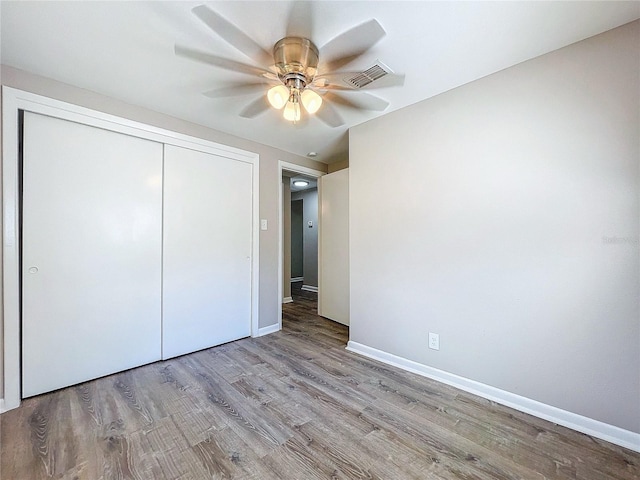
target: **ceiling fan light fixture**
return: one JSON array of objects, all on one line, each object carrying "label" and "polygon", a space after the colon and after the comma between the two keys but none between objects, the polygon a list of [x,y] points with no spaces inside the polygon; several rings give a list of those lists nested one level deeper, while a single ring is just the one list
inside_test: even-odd
[{"label": "ceiling fan light fixture", "polygon": [[278,85],[269,89],[267,93],[267,97],[269,102],[274,108],[278,109],[282,109],[287,103],[289,99],[290,93],[288,88],[284,85]]},{"label": "ceiling fan light fixture", "polygon": [[315,91],[308,89],[304,89],[301,94],[301,101],[306,110],[309,114],[313,114],[318,111],[322,104],[322,98]]},{"label": "ceiling fan light fixture", "polygon": [[300,103],[292,101],[288,101],[284,109],[283,116],[287,121],[296,122],[300,121]]}]

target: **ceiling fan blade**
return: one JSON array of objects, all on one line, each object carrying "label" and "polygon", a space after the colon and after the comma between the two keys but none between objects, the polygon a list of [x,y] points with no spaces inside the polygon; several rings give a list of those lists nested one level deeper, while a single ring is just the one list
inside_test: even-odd
[{"label": "ceiling fan blade", "polygon": [[373,95],[363,92],[354,92],[351,98],[348,98],[341,94],[329,91],[325,94],[325,98],[327,98],[334,103],[341,104],[348,107],[373,111],[384,111],[389,106],[389,102]]},{"label": "ceiling fan blade", "polygon": [[290,9],[287,22],[286,36],[295,36],[307,38],[313,38],[313,3],[309,1],[293,1]]},{"label": "ceiling fan blade", "polygon": [[349,83],[346,79],[362,76],[362,72],[337,72],[335,73],[321,74],[315,77],[313,84],[316,88],[322,89],[341,90],[370,90],[395,86],[400,86],[404,85],[405,75],[389,73],[370,83],[360,88]]},{"label": "ceiling fan blade", "polygon": [[267,83],[248,83],[213,89],[202,94],[210,98],[219,98],[259,93],[264,93]]},{"label": "ceiling fan blade", "polygon": [[248,105],[240,112],[239,116],[246,118],[253,118],[257,116],[270,108],[265,95],[261,95],[259,98],[252,102]]},{"label": "ceiling fan blade", "polygon": [[273,57],[251,38],[236,26],[214,11],[205,5],[201,5],[192,9],[193,13],[212,30],[228,43],[257,63],[261,65],[271,65],[273,62]]},{"label": "ceiling fan blade", "polygon": [[368,21],[342,33],[330,41],[320,49],[320,57],[325,59],[321,66],[323,71],[334,71],[349,63],[367,51],[387,34],[379,23],[374,18]]},{"label": "ceiling fan blade", "polygon": [[269,71],[268,71],[262,75],[262,76],[270,81],[279,82],[280,80],[277,74]]},{"label": "ceiling fan blade", "polygon": [[343,120],[335,108],[331,104],[327,102],[323,102],[321,107],[315,114],[316,117],[329,126],[333,128],[345,125]]},{"label": "ceiling fan blade", "polygon": [[273,76],[272,72],[261,68],[238,62],[221,57],[185,47],[179,45],[175,45],[175,54],[179,56],[191,59],[196,61],[228,70],[255,76],[261,76],[265,78],[269,78]]}]

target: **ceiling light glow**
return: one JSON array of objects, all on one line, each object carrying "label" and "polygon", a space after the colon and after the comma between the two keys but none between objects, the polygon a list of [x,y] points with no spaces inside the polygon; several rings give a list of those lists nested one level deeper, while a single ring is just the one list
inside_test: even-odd
[{"label": "ceiling light glow", "polygon": [[283,114],[284,118],[288,121],[296,122],[300,120],[300,106],[298,102],[288,101],[285,106]]},{"label": "ceiling light glow", "polygon": [[274,108],[278,109],[282,109],[286,104],[289,99],[289,89],[284,85],[278,85],[268,90],[267,97],[269,102]]},{"label": "ceiling light glow", "polygon": [[322,98],[314,91],[309,89],[305,89],[301,94],[301,99],[302,103],[306,110],[309,114],[313,114],[318,111],[322,104]]}]

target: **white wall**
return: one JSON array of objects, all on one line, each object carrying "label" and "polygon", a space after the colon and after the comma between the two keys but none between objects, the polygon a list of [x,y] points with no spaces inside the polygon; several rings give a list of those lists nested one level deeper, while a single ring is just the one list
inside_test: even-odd
[{"label": "white wall", "polygon": [[[260,247],[259,328],[278,324],[278,246],[278,191],[280,184],[278,169],[278,161],[280,160],[323,171],[327,170],[327,165],[271,147],[220,132],[173,117],[113,99],[96,93],[3,65],[1,65],[1,82],[3,86],[8,86],[30,92],[166,129],[257,153],[260,155],[260,218],[268,220],[269,230],[260,232]],[[2,372],[0,368],[0,399],[2,395]],[[2,344],[2,326],[0,318],[0,347]]]},{"label": "white wall", "polygon": [[[508,69],[353,128],[350,133],[351,337],[352,341],[634,432],[640,432],[639,185],[640,79],[640,22],[630,24]],[[440,351],[427,349],[428,331],[440,333]],[[613,243],[608,237],[625,238]]]},{"label": "white wall", "polygon": [[[317,287],[318,284],[318,188],[315,188],[291,193],[291,200],[303,199],[303,276],[304,278],[303,285]],[[307,227],[309,220],[313,222],[312,228]]]}]

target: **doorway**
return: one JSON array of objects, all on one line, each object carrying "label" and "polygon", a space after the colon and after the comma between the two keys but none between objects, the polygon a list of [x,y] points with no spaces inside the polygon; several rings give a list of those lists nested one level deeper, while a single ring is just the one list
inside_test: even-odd
[{"label": "doorway", "polygon": [[318,268],[319,262],[318,239],[319,224],[318,205],[318,179],[324,172],[285,162],[279,162],[280,197],[279,202],[279,274],[278,311],[279,327],[282,327],[282,304],[293,302],[292,287],[297,292],[302,292],[316,296],[318,292]]},{"label": "doorway", "polygon": [[[318,217],[319,219],[318,189],[316,179],[303,175],[295,174],[289,177],[284,176],[283,180],[290,185],[291,197],[291,203],[282,207],[290,209],[290,225],[286,223],[286,214],[285,219],[283,234],[290,235],[290,267],[289,272],[291,287],[291,299],[296,295],[300,296],[302,292],[309,292],[316,296],[318,291],[319,281],[318,248],[319,238]],[[285,271],[283,282],[286,282],[287,272]],[[286,234],[287,226],[290,233]],[[286,171],[283,175],[289,175]]]}]

